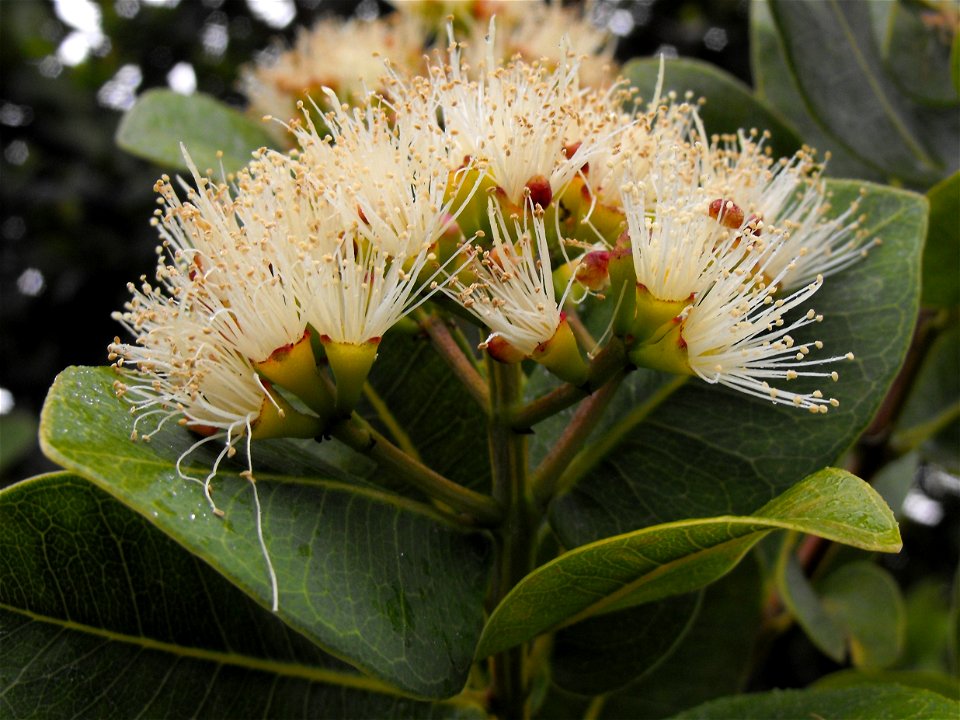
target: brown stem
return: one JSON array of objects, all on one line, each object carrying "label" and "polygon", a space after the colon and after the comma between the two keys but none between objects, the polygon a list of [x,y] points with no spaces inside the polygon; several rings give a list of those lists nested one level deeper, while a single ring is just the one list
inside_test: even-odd
[{"label": "brown stem", "polygon": [[545,506],[554,495],[558,480],[591,432],[614,396],[621,382],[626,375],[626,370],[621,370],[595,393],[582,403],[550,451],[534,471],[531,482],[535,499],[541,507]]},{"label": "brown stem", "polygon": [[492,498],[459,485],[419,462],[394,445],[355,413],[350,419],[340,421],[330,428],[330,434],[353,449],[366,454],[395,471],[403,479],[429,496],[468,516],[477,526],[497,526],[504,517],[500,503]]},{"label": "brown stem", "polygon": [[512,427],[518,430],[527,430],[534,425],[574,404],[604,385],[619,372],[629,366],[623,343],[614,337],[607,345],[591,362],[587,382],[580,386],[565,384],[520,408],[513,414]]},{"label": "brown stem", "polygon": [[490,401],[487,383],[479,373],[473,363],[465,356],[463,351],[448,329],[444,320],[434,315],[428,315],[424,313],[418,317],[420,325],[430,338],[435,348],[469,393],[485,412],[489,412]]}]

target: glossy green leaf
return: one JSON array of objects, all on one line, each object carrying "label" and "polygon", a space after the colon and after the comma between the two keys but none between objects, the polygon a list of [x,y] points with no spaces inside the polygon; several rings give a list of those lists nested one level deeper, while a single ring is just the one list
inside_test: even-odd
[{"label": "glossy green leaf", "polygon": [[853,687],[865,685],[893,684],[932,691],[953,700],[960,700],[960,682],[943,673],[927,671],[903,670],[866,670],[850,669],[835,672],[820,679],[811,686],[816,689],[831,689]]},{"label": "glossy green leaf", "polygon": [[[786,61],[782,41],[778,35],[766,0],[753,0],[750,4],[750,45],[751,67],[756,97],[788,119],[805,143],[818,151],[820,157],[830,156],[826,171],[830,176],[880,181],[884,179],[884,173],[878,168],[849,152],[838,139],[825,130],[810,113],[797,86],[796,80]],[[881,8],[886,3],[872,3]]]},{"label": "glossy green leaf", "polygon": [[[796,132],[782,116],[752,95],[750,88],[731,75],[711,64],[691,59],[667,59],[665,63],[663,94],[674,90],[681,99],[690,90],[695,98],[705,97],[706,102],[699,110],[708,133],[734,133],[740,128],[768,130],[773,134],[769,144],[777,155],[792,155],[802,144]],[[634,87],[638,88],[643,99],[650,100],[656,87],[660,64],[659,58],[633,59],[623,67],[622,73]]]},{"label": "glossy green leaf", "polygon": [[169,169],[187,169],[179,144],[184,145],[201,172],[209,168],[219,173],[221,160],[216,154],[221,150],[223,167],[228,172],[233,172],[245,166],[250,160],[251,152],[259,148],[272,146],[274,142],[263,126],[261,121],[255,120],[209,96],[199,93],[185,95],[163,89],[154,89],[141,94],[133,106],[123,117],[117,131],[116,142],[122,149]]},{"label": "glossy green leaf", "polygon": [[950,110],[920,112],[887,76],[873,33],[868,3],[825,0],[818,2],[793,2],[789,0],[768,0],[788,61],[802,93],[815,117],[859,157],[912,184],[929,185],[954,170],[959,162],[957,130],[960,119]]},{"label": "glossy green leaf", "polygon": [[387,685],[365,677],[321,651],[141,517],[87,481],[65,472],[25,481],[0,493],[0,632],[5,650],[0,655],[0,715],[7,718],[104,717],[282,717],[483,718],[481,709],[462,702],[429,704],[399,696]]},{"label": "glossy green leaf", "polygon": [[[482,620],[482,605],[490,559],[486,537],[462,532],[425,506],[374,488],[330,463],[330,453],[316,452],[314,443],[267,441],[255,444],[253,462],[262,509],[263,532],[279,581],[279,618],[332,653],[416,696],[443,697],[457,693],[465,681]],[[270,606],[270,582],[257,539],[252,486],[238,476],[246,463],[232,462],[223,466],[215,482],[217,503],[227,513],[223,520],[212,515],[199,486],[178,476],[174,463],[195,441],[189,433],[175,425],[163,428],[150,443],[131,443],[129,436],[132,420],[123,403],[114,397],[111,385],[116,374],[109,368],[72,368],[61,374],[52,386],[41,420],[41,443],[51,459],[83,475],[146,518],[263,605]],[[183,461],[184,473],[202,478],[212,465],[214,453],[200,448]]]},{"label": "glossy green leaf", "polygon": [[764,595],[758,564],[751,558],[747,558],[725,577],[704,590],[704,598],[700,612],[678,648],[658,667],[628,688],[608,697],[600,717],[604,720],[620,720],[624,718],[662,718],[705,701],[741,691],[748,680],[753,660],[751,650],[760,630]]},{"label": "glossy green leaf", "polygon": [[910,389],[910,393],[899,416],[894,434],[891,439],[892,445],[902,451],[916,448],[950,426],[960,417],[960,325],[954,324],[938,336],[928,351]]},{"label": "glossy green leaf", "polygon": [[894,685],[865,685],[860,687],[822,690],[777,690],[716,700],[675,716],[677,720],[729,720],[734,717],[740,720],[796,720],[800,718],[821,718],[827,720],[943,720],[956,717],[960,711],[960,704],[931,691]]},{"label": "glossy green leaf", "polygon": [[925,305],[941,307],[955,307],[960,304],[960,284],[957,280],[957,270],[960,266],[960,172],[953,175],[934,186],[927,194],[930,205],[930,220],[923,262],[923,289],[922,300]]},{"label": "glossy green leaf", "polygon": [[465,486],[482,491],[489,490],[490,469],[486,430],[486,415],[434,350],[425,335],[412,335],[392,332],[384,338],[369,381],[376,394],[376,401],[385,408],[393,424],[386,424],[369,402],[362,413],[383,432],[390,436],[392,427],[402,428],[406,438],[427,465],[449,478]]},{"label": "glossy green leaf", "polygon": [[[896,374],[910,342],[918,308],[920,255],[926,215],[926,200],[916,194],[868,185],[862,208],[867,215],[866,230],[884,242],[858,264],[827,280],[810,304],[826,317],[815,329],[816,337],[823,340],[825,353],[854,352],[857,361],[839,365],[840,381],[824,389],[840,400],[840,407],[820,417],[691,380],[677,387],[671,377],[639,369],[624,381],[579,464],[576,484],[553,501],[549,518],[564,545],[571,547],[656,524],[684,518],[748,514],[807,475],[836,461],[868,425]],[[835,207],[841,209],[858,194],[859,184],[832,181]],[[570,419],[568,413],[537,426],[537,436],[548,437]],[[656,405],[665,390],[673,390],[668,400]]]},{"label": "glossy green leaf", "polygon": [[815,585],[826,611],[845,631],[851,660],[856,667],[881,669],[890,666],[898,659],[903,647],[905,623],[905,613],[898,586],[889,573],[871,562],[863,561],[843,565]]},{"label": "glossy green leaf", "polygon": [[739,562],[745,553],[772,529],[787,529],[820,535],[832,540],[871,550],[897,552],[900,547],[899,533],[891,511],[866,483],[842,470],[826,469],[814,474],[749,516],[728,516],[675,522],[609,538],[572,550],[533,571],[515,586],[493,612],[484,629],[478,650],[478,658],[508,648],[549,630],[596,615],[695,590],[723,576]]},{"label": "glossy green leaf", "polygon": [[890,3],[888,23],[881,45],[886,70],[905,94],[920,102],[938,105],[955,105],[960,98],[952,82],[950,60],[952,39],[956,30],[950,26],[957,21],[945,12],[941,13],[929,7],[923,7],[905,2]]},{"label": "glossy green leaf", "polygon": [[780,596],[785,606],[803,629],[807,636],[816,647],[837,663],[842,663],[845,656],[846,646],[843,626],[829,613],[794,557],[791,553],[781,559],[777,569],[777,585]]},{"label": "glossy green leaf", "polygon": [[702,592],[667,599],[590,619],[559,631],[554,638],[551,662],[554,683],[565,690],[586,695],[603,694],[620,688],[652,671],[669,657],[685,638],[700,610]]}]

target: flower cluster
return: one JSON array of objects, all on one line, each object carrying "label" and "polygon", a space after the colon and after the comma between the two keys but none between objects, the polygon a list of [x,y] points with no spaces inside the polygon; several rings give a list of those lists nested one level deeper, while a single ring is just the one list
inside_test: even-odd
[{"label": "flower cluster", "polygon": [[[358,401],[380,339],[402,316],[441,289],[489,330],[481,347],[501,361],[537,360],[569,382],[583,383],[588,371],[563,311],[573,296],[609,297],[618,306],[611,329],[636,364],[685,374],[821,413],[836,402],[815,389],[796,393],[774,383],[804,377],[838,377],[828,366],[847,354],[816,357],[822,342],[794,336],[821,316],[803,307],[828,276],[857,260],[869,247],[853,206],[831,218],[819,168],[806,151],[786,160],[773,160],[757,135],[706,138],[694,104],[669,96],[638,107],[621,87],[594,88],[581,83],[580,60],[563,42],[555,60],[498,62],[496,32],[491,32],[478,66],[468,64],[463,43],[454,42],[414,78],[381,69],[382,95],[350,107],[328,87],[321,92],[331,108],[315,122],[310,111],[286,125],[298,148],[289,152],[262,151],[230,184],[214,182],[195,171],[182,202],[167,177],[157,183],[164,207],[155,220],[163,242],[155,285],[144,280],[118,318],[137,340],[110,345],[115,361],[141,371],[117,384],[140,411],[137,433],[149,417],[160,427],[172,417],[204,437],[198,444],[221,438],[227,455],[241,438],[320,434],[331,418],[349,413]],[[317,370],[317,357],[330,366],[330,376]]]},{"label": "flower cluster", "polygon": [[295,114],[298,101],[317,101],[325,110],[334,109],[321,90],[329,87],[342,101],[361,102],[372,93],[389,95],[383,63],[388,62],[394,74],[406,79],[425,73],[427,67],[423,56],[443,52],[448,21],[462,40],[464,71],[484,65],[490,57],[497,63],[519,57],[529,62],[544,62],[553,68],[563,64],[567,51],[582,57],[578,72],[585,83],[596,87],[610,85],[616,77],[613,36],[590,23],[594,2],[565,7],[559,0],[544,2],[537,0],[459,0],[452,2],[409,0],[394,0],[395,12],[369,20],[328,18],[300,31],[291,49],[275,46],[264,52],[242,72],[241,86],[254,113],[287,119]]},{"label": "flower cluster", "polygon": [[[832,213],[819,166],[806,150],[782,161],[771,157],[758,133],[707,138],[693,102],[658,92],[644,106],[621,84],[586,83],[575,30],[549,58],[503,60],[502,39],[525,37],[526,17],[489,25],[487,39],[471,47],[454,39],[463,19],[447,28],[450,44],[415,72],[384,61],[378,73],[361,61],[350,67],[368,83],[363,91],[307,69],[305,57],[335,55],[320,44],[323,33],[302,36],[294,53],[269,71],[297,77],[292,86],[313,95],[286,124],[291,151],[258,150],[246,169],[221,183],[202,176],[191,163],[193,183],[158,181],[161,205],[154,220],[162,239],[155,281],[130,286],[131,299],[116,317],[135,340],[110,344],[110,359],[137,372],[122,374],[116,386],[138,414],[133,435],[146,439],[172,419],[200,436],[183,457],[205,443],[219,443],[219,454],[201,484],[215,513],[210,483],[221,461],[245,445],[248,477],[253,482],[251,443],[264,437],[318,437],[346,419],[358,404],[381,339],[401,318],[431,298],[483,327],[480,348],[498,363],[536,362],[572,385],[592,391],[596,379],[580,347],[587,330],[570,318],[582,301],[612,305],[608,337],[634,365],[700,378],[762,399],[822,413],[839,403],[809,383],[839,379],[834,364],[853,357],[842,348],[827,352],[808,327],[823,318],[807,304],[829,276],[857,261],[869,248],[856,205]],[[363,41],[352,38],[358,27],[342,24],[322,42],[374,46],[398,61],[411,53],[411,15],[401,14]],[[523,3],[525,13],[551,27],[565,25],[566,9]],[[484,21],[478,2],[466,32]],[[597,34],[582,33],[593,49],[602,44]]]}]

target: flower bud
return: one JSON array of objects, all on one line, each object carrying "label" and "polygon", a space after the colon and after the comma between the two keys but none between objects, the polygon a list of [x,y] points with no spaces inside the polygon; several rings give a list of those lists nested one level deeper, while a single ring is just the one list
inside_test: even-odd
[{"label": "flower bud", "polygon": [[744,211],[732,201],[727,199],[720,198],[712,201],[709,205],[708,212],[711,218],[716,220],[725,227],[733,229],[737,229],[741,227],[745,219]]},{"label": "flower bud", "polygon": [[599,250],[586,253],[580,258],[576,268],[575,276],[577,281],[586,288],[596,293],[606,290],[611,285],[609,270],[611,251]]}]

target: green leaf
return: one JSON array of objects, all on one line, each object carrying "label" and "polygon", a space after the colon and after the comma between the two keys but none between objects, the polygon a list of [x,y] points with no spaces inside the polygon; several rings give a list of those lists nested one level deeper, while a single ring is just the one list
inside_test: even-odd
[{"label": "green leaf", "polygon": [[[940,578],[924,578],[911,585],[904,602],[905,607],[906,627],[904,649],[897,663],[898,668],[939,672],[950,672],[951,605],[949,595],[950,590]],[[960,694],[960,681],[955,690]]]},{"label": "green leaf", "polygon": [[893,684],[932,691],[953,700],[960,700],[960,683],[946,674],[928,671],[902,670],[867,670],[849,669],[826,675],[815,682],[812,687],[816,689],[832,689],[881,684],[889,685]]},{"label": "green leaf", "polygon": [[913,484],[919,470],[920,462],[920,455],[916,452],[911,452],[886,464],[872,476],[871,484],[884,499],[888,506],[892,508],[896,517],[901,518],[903,510],[904,502]]},{"label": "green leaf", "polygon": [[[960,415],[960,325],[955,323],[938,336],[928,351],[910,389],[910,393],[901,411],[891,442],[895,448],[903,452],[916,448],[956,422]],[[958,444],[954,436],[954,448]]]},{"label": "green leaf", "polygon": [[[681,99],[688,90],[696,98],[703,97],[707,101],[699,110],[707,131],[711,133],[734,133],[740,128],[768,130],[773,134],[769,144],[777,155],[791,155],[801,147],[801,141],[796,132],[784,118],[753,95],[750,88],[731,75],[711,64],[691,59],[665,59],[663,94],[675,90]],[[633,59],[623,67],[622,73],[646,100],[652,99],[658,78],[660,62],[659,58]]]},{"label": "green leaf", "polygon": [[957,114],[949,110],[921,113],[887,76],[872,31],[868,3],[844,2],[825,0],[818,2],[794,2],[790,0],[768,0],[790,67],[813,115],[861,159],[881,167],[889,174],[916,185],[929,185],[956,168],[958,161]]},{"label": "green leaf", "polygon": [[209,168],[218,173],[221,161],[217,156],[218,150],[223,152],[222,162],[224,170],[229,173],[244,167],[250,160],[251,153],[258,148],[274,146],[274,141],[259,122],[207,95],[200,93],[184,95],[166,89],[153,89],[140,95],[134,105],[123,117],[117,131],[116,142],[122,149],[167,168],[187,169],[180,147],[182,143],[202,173]]},{"label": "green leaf", "polygon": [[[825,130],[809,112],[786,60],[782,42],[778,35],[766,0],[753,0],[750,4],[750,49],[752,74],[757,98],[790,120],[805,143],[819,151],[822,157],[829,151],[830,157],[826,171],[830,176],[880,181],[884,179],[883,172],[849,152],[838,139]],[[881,8],[885,3],[871,3]]]},{"label": "green leaf", "polygon": [[846,645],[843,626],[828,612],[811,584],[804,575],[802,570],[795,558],[791,553],[783,555],[777,569],[777,583],[780,596],[785,605],[814,645],[838,664],[844,661]]},{"label": "green leaf", "polygon": [[955,89],[960,95],[960,33],[956,33],[953,40],[951,49],[950,60],[951,77]]},{"label": "green leaf", "polygon": [[[921,195],[869,185],[861,207],[867,216],[866,231],[884,241],[858,264],[826,281],[811,303],[826,319],[815,327],[816,337],[824,341],[824,353],[854,352],[857,361],[839,366],[840,380],[827,389],[840,400],[840,407],[820,417],[753,398],[691,379],[677,389],[669,376],[640,370],[632,373],[622,385],[578,464],[578,483],[552,501],[549,518],[564,546],[571,547],[656,524],[684,518],[747,514],[811,473],[836,461],[867,427],[899,369],[911,339],[918,308],[920,255],[927,207]],[[836,211],[858,196],[859,184],[831,181]],[[537,435],[551,436],[568,421],[568,413],[537,426]],[[659,394],[672,389],[669,400],[657,405]]]},{"label": "green leaf", "polygon": [[960,569],[958,569],[953,580],[951,592],[951,606],[949,615],[947,644],[950,669],[954,675],[960,675]]},{"label": "green leaf", "polygon": [[[330,652],[416,696],[444,697],[457,693],[464,684],[482,620],[482,604],[491,558],[486,536],[463,532],[423,505],[373,488],[330,463],[328,454],[314,452],[315,443],[268,441],[254,444],[253,465],[262,509],[263,534],[279,580],[279,617]],[[51,459],[83,475],[147,519],[266,607],[272,599],[268,574],[257,539],[253,487],[239,476],[246,462],[225,464],[216,478],[216,499],[227,515],[222,520],[211,513],[199,486],[178,476],[175,464],[195,440],[179,426],[165,426],[150,443],[134,443],[128,438],[132,421],[124,404],[112,395],[113,370],[73,367],[60,375],[51,389],[41,419],[41,444]],[[216,453],[200,448],[183,460],[184,473],[204,478]]]},{"label": "green leaf", "polygon": [[483,711],[464,702],[428,704],[398,696],[390,687],[357,674],[351,667],[322,652],[146,521],[89,482],[64,472],[27,480],[0,493],[0,632],[5,649],[0,655],[0,716],[11,718],[137,716],[159,717],[231,716],[351,718],[355,717],[482,718]]},{"label": "green leaf", "polygon": [[955,307],[960,304],[960,285],[957,281],[957,269],[960,265],[960,172],[953,175],[934,186],[927,194],[930,205],[929,227],[923,261],[923,289],[922,300],[925,305],[941,307]]},{"label": "green leaf", "polygon": [[748,517],[725,516],[675,522],[609,538],[572,550],[533,571],[516,585],[493,612],[484,629],[476,656],[481,657],[510,647],[559,626],[572,624],[588,617],[691,591],[709,584],[730,571],[753,545],[773,529],[797,530],[866,549],[896,553],[900,547],[899,533],[891,511],[867,484],[842,470],[826,469],[814,474]]},{"label": "green leaf", "polygon": [[369,381],[392,420],[392,425],[386,425],[371,406],[362,413],[383,433],[392,436],[391,427],[400,427],[417,453],[428,466],[454,481],[478,491],[488,491],[490,483],[490,469],[486,430],[486,416],[424,336],[391,332],[384,338]]},{"label": "green leaf", "polygon": [[557,632],[553,642],[552,662],[553,682],[564,690],[585,695],[603,694],[620,688],[652,671],[669,657],[685,638],[700,611],[702,592],[668,599],[586,620]]},{"label": "green leaf", "polygon": [[856,667],[880,669],[892,665],[898,658],[903,648],[905,621],[904,605],[898,587],[888,572],[870,562],[863,561],[843,565],[816,584],[826,611],[845,631],[852,661]]},{"label": "green leaf", "polygon": [[815,718],[853,720],[942,720],[955,717],[960,713],[960,704],[930,691],[893,685],[866,685],[859,687],[825,690],[780,690],[726,698],[710,702],[676,716],[676,720],[729,720],[734,717],[740,720],[796,720],[800,718]]},{"label": "green leaf", "polygon": [[904,2],[890,3],[888,24],[882,47],[886,70],[904,93],[919,102],[935,105],[956,105],[959,93],[952,83],[950,61],[952,39],[956,29],[949,26],[956,20],[927,7],[921,7]]},{"label": "green leaf", "polygon": [[0,474],[4,473],[13,465],[37,447],[37,418],[28,412],[19,410],[14,410],[0,416],[0,470]]},{"label": "green leaf", "polygon": [[758,564],[752,558],[748,558],[724,578],[705,589],[701,610],[692,627],[679,646],[662,664],[625,690],[609,697],[601,714],[602,718],[612,720],[627,718],[663,718],[697,704],[742,690],[752,669],[752,647],[760,630],[764,595]]}]

